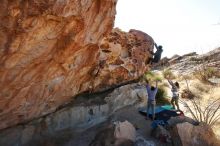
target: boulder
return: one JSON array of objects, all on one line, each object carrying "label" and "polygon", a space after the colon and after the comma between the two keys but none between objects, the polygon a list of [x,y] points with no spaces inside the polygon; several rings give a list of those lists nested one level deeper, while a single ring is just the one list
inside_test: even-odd
[{"label": "boulder", "polygon": [[114,126],[111,124],[107,127],[102,130],[96,135],[94,139],[90,144],[90,146],[134,146],[134,144],[136,136],[136,131],[134,127],[130,122],[126,121],[122,122],[119,121],[115,122]]},{"label": "boulder", "polygon": [[130,140],[134,142],[136,137],[136,132],[135,128],[130,122],[126,121],[122,122],[115,122],[115,126],[116,124],[115,128],[114,135],[116,139],[126,139]]},{"label": "boulder", "polygon": [[183,124],[178,124],[176,125],[177,131],[178,134],[182,144],[182,146],[202,146],[219,146],[220,143],[219,142],[216,138],[215,135],[210,126],[203,124],[198,125],[200,126],[195,126],[189,123],[181,123]]},{"label": "boulder", "polygon": [[159,125],[155,128],[153,130],[152,128],[152,133],[151,133],[153,137],[154,137],[160,141],[161,142],[166,143],[170,143],[171,141],[171,136],[168,130],[166,130],[163,126]]},{"label": "boulder", "polygon": [[143,86],[141,86],[137,84],[129,84],[131,85],[126,85],[118,88],[113,91],[112,93],[108,94],[106,98],[105,99],[106,102],[109,103],[110,111],[114,112],[120,109],[129,105],[133,105],[137,103],[141,105],[140,106],[146,105],[147,98],[146,87],[142,85]]},{"label": "boulder", "polygon": [[0,7],[0,18],[1,22],[0,27],[0,86],[0,129],[10,127],[16,124],[23,123],[43,116],[53,112],[63,105],[70,102],[77,95],[84,92],[91,92],[102,91],[124,82],[136,79],[144,73],[148,68],[147,64],[152,55],[150,53],[153,49],[153,39],[149,36],[141,31],[133,30],[127,33],[116,29],[112,30],[116,12],[116,6],[117,0],[70,0],[49,0],[27,0],[14,1],[2,0]]},{"label": "boulder", "polygon": [[199,123],[199,122],[194,120],[194,119],[184,116],[177,116],[175,117],[171,117],[167,122],[169,126],[175,126],[177,124],[183,123],[187,122],[194,125],[198,125]]},{"label": "boulder", "polygon": [[156,146],[156,145],[153,141],[147,140],[145,140],[147,139],[140,135],[137,135],[135,143],[135,146]]}]

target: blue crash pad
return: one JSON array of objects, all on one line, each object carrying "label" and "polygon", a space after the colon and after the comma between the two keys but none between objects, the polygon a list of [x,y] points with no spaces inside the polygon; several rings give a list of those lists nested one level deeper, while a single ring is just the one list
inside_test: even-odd
[{"label": "blue crash pad", "polygon": [[[184,115],[182,111],[180,111],[172,110],[172,106],[168,105],[164,105],[166,106],[156,106],[155,109],[155,116],[157,120],[163,120],[164,122],[168,121],[171,117],[175,117],[177,116]],[[139,108],[139,113],[140,113],[145,116],[147,116],[147,112],[146,108],[141,108],[140,110]],[[152,118],[152,114],[151,109],[149,114],[150,118]]]},{"label": "blue crash pad", "polygon": [[[155,109],[155,114],[160,112],[164,110],[172,110],[172,106],[170,105],[165,105],[163,106],[156,106]],[[143,113],[147,113],[147,108],[145,107],[142,108],[141,109],[140,107],[139,112]],[[152,112],[150,108],[149,114],[152,114]]]}]

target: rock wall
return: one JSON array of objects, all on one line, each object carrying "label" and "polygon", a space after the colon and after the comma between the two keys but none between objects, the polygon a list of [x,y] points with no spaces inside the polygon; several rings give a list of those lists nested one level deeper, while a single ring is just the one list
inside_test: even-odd
[{"label": "rock wall", "polygon": [[[126,81],[138,78],[147,68],[146,64],[148,63],[153,47],[153,41],[151,37],[146,34],[132,29],[129,33],[124,33],[117,29],[113,30],[112,29],[116,12],[115,8],[117,0],[25,0],[16,0],[12,1],[6,0],[2,0],[0,7],[0,106],[0,129],[6,128],[16,124],[31,120],[55,111],[58,107],[66,103],[70,102],[75,95],[86,91],[93,92],[103,90],[114,85],[120,84]],[[108,36],[104,38],[109,32],[111,32]]]},{"label": "rock wall", "polygon": [[84,131],[111,118],[115,111],[119,109],[123,108],[129,105],[144,106],[141,104],[146,103],[147,98],[143,94],[138,96],[137,93],[146,92],[145,86],[141,86],[137,84],[130,84],[117,88],[110,92],[98,93],[93,94],[95,95],[88,94],[77,96],[75,101],[73,103],[58,111],[50,114],[46,116],[32,121],[24,125],[20,125],[0,131],[0,145],[5,146],[16,145],[29,146],[29,145],[33,146],[46,145],[43,141],[51,141],[49,140],[52,136],[52,144],[47,144],[50,145],[65,145],[63,144],[53,143],[56,136],[58,141],[63,138],[60,135],[62,132],[64,137],[68,135],[68,130],[72,137],[78,132]]}]

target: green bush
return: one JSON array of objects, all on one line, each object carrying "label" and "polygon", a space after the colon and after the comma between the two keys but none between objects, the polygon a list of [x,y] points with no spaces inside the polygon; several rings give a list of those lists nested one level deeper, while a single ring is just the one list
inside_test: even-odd
[{"label": "green bush", "polygon": [[162,87],[158,87],[158,91],[156,95],[156,102],[159,106],[160,105],[170,104],[168,97],[167,99],[167,94],[166,90]]},{"label": "green bush", "polygon": [[156,73],[149,71],[145,73],[143,77],[144,77],[144,79],[150,82],[157,81],[161,82],[162,80],[162,78]]},{"label": "green bush", "polygon": [[164,78],[169,79],[175,79],[176,78],[172,71],[170,70],[172,69],[165,69],[165,71],[164,69],[162,73]]},{"label": "green bush", "polygon": [[[156,103],[159,105],[163,105],[168,104],[170,103],[168,98],[167,97],[167,93],[165,89],[166,86],[170,86],[164,83],[163,84],[159,84],[158,87],[158,91],[156,95]],[[152,82],[159,81],[157,82],[162,82],[162,78],[159,74],[149,71],[145,73],[143,77],[143,78],[149,82],[149,84],[156,84]]]},{"label": "green bush", "polygon": [[155,76],[155,74],[153,72],[149,71],[147,72],[143,75],[144,79],[150,82],[151,81],[152,81]]}]

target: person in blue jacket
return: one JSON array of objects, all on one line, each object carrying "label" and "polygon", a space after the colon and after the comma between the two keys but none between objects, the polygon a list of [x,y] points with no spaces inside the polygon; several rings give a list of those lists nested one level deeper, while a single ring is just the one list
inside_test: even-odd
[{"label": "person in blue jacket", "polygon": [[155,118],[155,111],[156,99],[155,99],[158,89],[158,81],[156,81],[156,86],[154,87],[155,86],[150,86],[148,82],[147,80],[147,83],[146,88],[148,96],[147,109],[147,118],[149,118],[149,113],[151,108],[152,114],[152,120],[156,119]]}]

